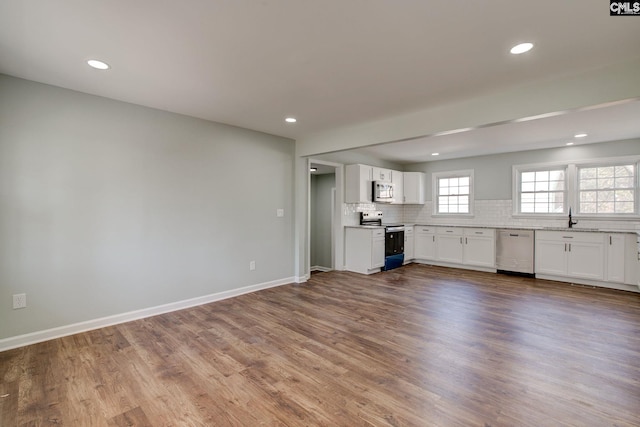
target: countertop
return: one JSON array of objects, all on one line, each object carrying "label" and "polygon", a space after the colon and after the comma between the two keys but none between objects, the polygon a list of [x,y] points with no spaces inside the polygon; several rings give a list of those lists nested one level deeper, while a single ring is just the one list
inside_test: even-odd
[{"label": "countertop", "polygon": [[[619,233],[623,234],[634,233],[640,233],[639,229],[607,229],[585,228],[575,227],[571,228],[565,227],[543,227],[521,226],[506,226],[484,225],[459,225],[437,224],[411,224],[405,223],[404,226],[415,226],[442,227],[472,228],[493,229],[499,230],[503,229],[512,230],[554,231],[569,232],[589,232],[612,233]],[[385,228],[385,225],[348,225],[344,228],[355,228],[374,229]]]}]

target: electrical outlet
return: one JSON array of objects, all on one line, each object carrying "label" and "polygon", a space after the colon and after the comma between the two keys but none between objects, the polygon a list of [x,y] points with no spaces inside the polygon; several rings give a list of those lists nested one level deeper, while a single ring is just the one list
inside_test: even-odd
[{"label": "electrical outlet", "polygon": [[282,208],[278,209],[277,208],[276,215],[277,213],[277,217],[284,217],[284,209],[280,209]]},{"label": "electrical outlet", "polygon": [[24,308],[27,306],[26,301],[26,295],[27,294],[23,293],[21,294],[17,294],[13,295],[13,309],[17,309]]},{"label": "electrical outlet", "polygon": [[256,265],[255,261],[250,261],[249,265],[249,269],[252,271],[256,269]]}]

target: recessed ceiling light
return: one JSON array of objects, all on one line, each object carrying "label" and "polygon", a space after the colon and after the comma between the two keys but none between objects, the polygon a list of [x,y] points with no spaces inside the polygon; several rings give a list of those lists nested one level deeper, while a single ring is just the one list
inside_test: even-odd
[{"label": "recessed ceiling light", "polygon": [[565,144],[568,146],[574,145],[574,142],[569,142]]},{"label": "recessed ceiling light", "polygon": [[430,155],[434,156],[437,156],[441,153],[435,152]]},{"label": "recessed ceiling light", "polygon": [[533,44],[528,42],[526,43],[522,43],[515,46],[511,48],[510,52],[513,54],[521,54],[527,52],[533,48]]},{"label": "recessed ceiling light", "polygon": [[297,121],[297,119],[292,117],[289,117],[285,118],[285,120],[287,123],[296,123]]},{"label": "recessed ceiling light", "polygon": [[92,59],[87,61],[87,64],[93,68],[101,70],[106,70],[110,68],[108,64],[104,62],[99,60]]},{"label": "recessed ceiling light", "polygon": [[582,133],[574,135],[575,138],[583,138],[587,136],[587,134],[585,133]]},{"label": "recessed ceiling light", "polygon": [[316,172],[317,170],[317,168],[315,167],[311,167],[310,170],[310,172]]}]

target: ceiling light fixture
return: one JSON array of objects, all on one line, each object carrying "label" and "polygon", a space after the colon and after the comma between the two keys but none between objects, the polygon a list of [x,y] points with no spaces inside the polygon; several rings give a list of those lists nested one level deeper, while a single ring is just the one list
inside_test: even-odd
[{"label": "ceiling light fixture", "polygon": [[528,42],[526,43],[522,43],[515,46],[511,48],[510,53],[513,54],[521,54],[527,52],[533,48],[533,44]]},{"label": "ceiling light fixture", "polygon": [[316,172],[317,170],[317,168],[315,167],[311,167],[310,170],[310,172]]},{"label": "ceiling light fixture", "polygon": [[587,134],[585,133],[582,133],[574,135],[575,138],[583,138],[587,136]]},{"label": "ceiling light fixture", "polygon": [[574,145],[574,142],[569,142],[565,144],[568,146]]},{"label": "ceiling light fixture", "polygon": [[435,152],[430,155],[434,156],[439,156],[440,153],[436,152]]},{"label": "ceiling light fixture", "polygon": [[93,68],[100,70],[106,70],[110,68],[110,66],[106,63],[102,61],[93,59],[87,60],[87,64]]},{"label": "ceiling light fixture", "polygon": [[285,118],[285,120],[287,123],[296,123],[297,121],[297,119],[292,117],[289,117]]}]

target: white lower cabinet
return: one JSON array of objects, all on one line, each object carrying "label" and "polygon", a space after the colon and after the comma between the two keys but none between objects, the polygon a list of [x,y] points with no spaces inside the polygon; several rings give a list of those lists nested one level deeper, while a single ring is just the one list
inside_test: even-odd
[{"label": "white lower cabinet", "polygon": [[422,260],[431,260],[435,259],[436,250],[435,227],[425,226],[414,226],[414,258]]},{"label": "white lower cabinet", "polygon": [[538,231],[536,235],[535,253],[536,257],[536,274],[543,274],[602,281],[604,277],[604,234],[600,233],[578,232]]},{"label": "white lower cabinet", "polygon": [[384,266],[385,258],[385,233],[384,228],[359,228],[347,227],[345,238],[345,266],[346,270],[366,274],[370,274],[379,271]]},{"label": "white lower cabinet", "polygon": [[465,228],[463,233],[464,237],[463,264],[491,268],[495,267],[496,256],[495,249],[495,229],[483,229]]},{"label": "white lower cabinet", "polygon": [[606,280],[612,282],[625,283],[625,276],[626,244],[627,236],[623,234],[611,234],[606,236],[606,244],[607,248],[606,252],[607,258],[607,267]]},{"label": "white lower cabinet", "polygon": [[414,259],[415,238],[414,237],[414,226],[405,226],[404,235],[405,242],[404,247],[404,261],[406,262]]},{"label": "white lower cabinet", "polygon": [[438,227],[436,235],[436,260],[448,263],[463,264],[463,230],[460,228],[446,227]]},{"label": "white lower cabinet", "polygon": [[482,270],[495,269],[495,230],[487,228],[477,228],[430,226],[415,226],[415,260],[434,261],[435,264],[476,267]]}]

